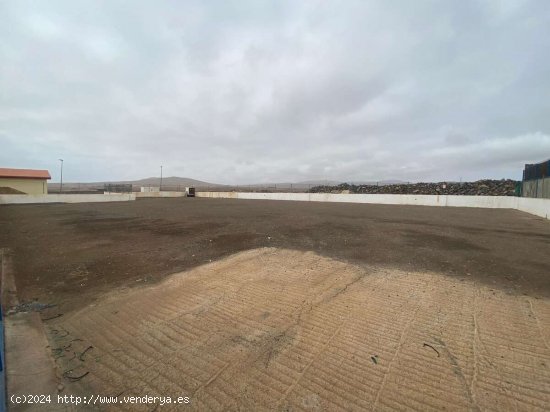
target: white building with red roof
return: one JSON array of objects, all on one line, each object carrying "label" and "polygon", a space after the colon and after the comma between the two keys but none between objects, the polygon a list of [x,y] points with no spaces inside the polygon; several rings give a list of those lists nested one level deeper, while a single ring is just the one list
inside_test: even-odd
[{"label": "white building with red roof", "polygon": [[0,168],[0,194],[30,194],[35,195],[48,194],[47,181],[52,178],[47,170],[20,169],[6,168]]}]

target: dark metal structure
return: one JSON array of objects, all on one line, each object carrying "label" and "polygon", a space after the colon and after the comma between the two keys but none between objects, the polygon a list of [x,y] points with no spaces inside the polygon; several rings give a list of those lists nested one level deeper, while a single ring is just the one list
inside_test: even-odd
[{"label": "dark metal structure", "polygon": [[2,308],[3,302],[0,302],[0,412],[5,412],[7,405],[6,400],[7,402],[6,381],[5,365],[4,344],[4,329]]},{"label": "dark metal structure", "polygon": [[550,176],[550,159],[543,162],[536,164],[526,164],[523,173],[523,181],[533,180],[538,179],[542,179]]},{"label": "dark metal structure", "polygon": [[526,164],[523,172],[522,193],[522,197],[543,198],[550,199],[550,159],[536,164]]}]

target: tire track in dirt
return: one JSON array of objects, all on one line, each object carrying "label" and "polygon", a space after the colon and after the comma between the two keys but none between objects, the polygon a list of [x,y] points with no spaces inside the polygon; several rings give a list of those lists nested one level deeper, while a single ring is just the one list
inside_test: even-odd
[{"label": "tire track in dirt", "polygon": [[[550,402],[550,353],[546,339],[550,332],[550,304],[548,300],[530,301],[466,281],[431,273],[412,273],[376,268],[364,268],[321,257],[313,253],[268,248],[252,250],[171,277],[158,285],[112,292],[94,304],[51,322],[49,338],[59,346],[72,339],[83,339],[73,348],[77,353],[89,345],[94,346],[83,361],[61,357],[57,363],[63,371],[76,366],[91,373],[80,381],[67,384],[73,392],[112,395],[191,396],[192,408],[199,410],[366,410],[416,409],[425,411],[446,409],[461,410],[544,410]],[[117,405],[116,409],[149,410],[145,405]],[[61,339],[54,331],[65,330],[69,333]]]}]

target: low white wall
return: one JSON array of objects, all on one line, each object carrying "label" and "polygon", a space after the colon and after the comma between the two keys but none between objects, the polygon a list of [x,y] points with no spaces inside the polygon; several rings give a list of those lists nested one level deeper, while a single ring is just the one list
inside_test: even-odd
[{"label": "low white wall", "polygon": [[136,199],[135,194],[50,194],[46,195],[0,195],[0,204],[25,204],[58,203],[77,203],[100,202],[132,201]]},{"label": "low white wall", "polygon": [[268,200],[307,201],[330,202],[362,203],[377,204],[400,205],[438,206],[457,207],[500,208],[515,209],[546,218],[550,219],[550,199],[543,199],[523,198],[504,196],[469,196],[447,195],[408,195],[386,194],[339,194],[317,193],[253,193],[231,192],[197,192],[196,197],[245,199]]},{"label": "low white wall", "polygon": [[141,187],[140,192],[144,193],[155,192],[160,192],[160,187],[147,186],[145,187]]},{"label": "low white wall", "polygon": [[534,198],[525,198],[515,198],[518,200],[518,204],[517,209],[528,213],[550,219],[550,199]]},{"label": "low white wall", "polygon": [[141,192],[135,193],[136,197],[139,198],[159,198],[182,197],[186,196],[186,192],[180,192],[167,191],[163,192]]},{"label": "low white wall", "polygon": [[467,207],[490,208],[500,208],[517,209],[517,202],[519,198],[510,196],[472,196],[450,195],[442,196],[446,202],[445,206],[454,207]]}]

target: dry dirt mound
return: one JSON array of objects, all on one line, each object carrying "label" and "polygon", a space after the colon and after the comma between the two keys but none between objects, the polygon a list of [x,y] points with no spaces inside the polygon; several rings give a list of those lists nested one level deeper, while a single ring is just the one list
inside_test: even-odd
[{"label": "dry dirt mound", "polygon": [[[104,299],[72,315],[49,321],[49,333],[60,370],[71,370],[67,376],[84,378],[66,385],[74,392],[103,394],[191,396],[192,408],[203,410],[405,410],[473,410],[542,410],[550,404],[550,301],[510,295],[474,283],[432,273],[409,273],[384,269],[366,269],[303,252],[272,249],[251,250],[171,277],[159,285],[115,292]],[[140,409],[138,405],[116,405],[129,410]]]}]

